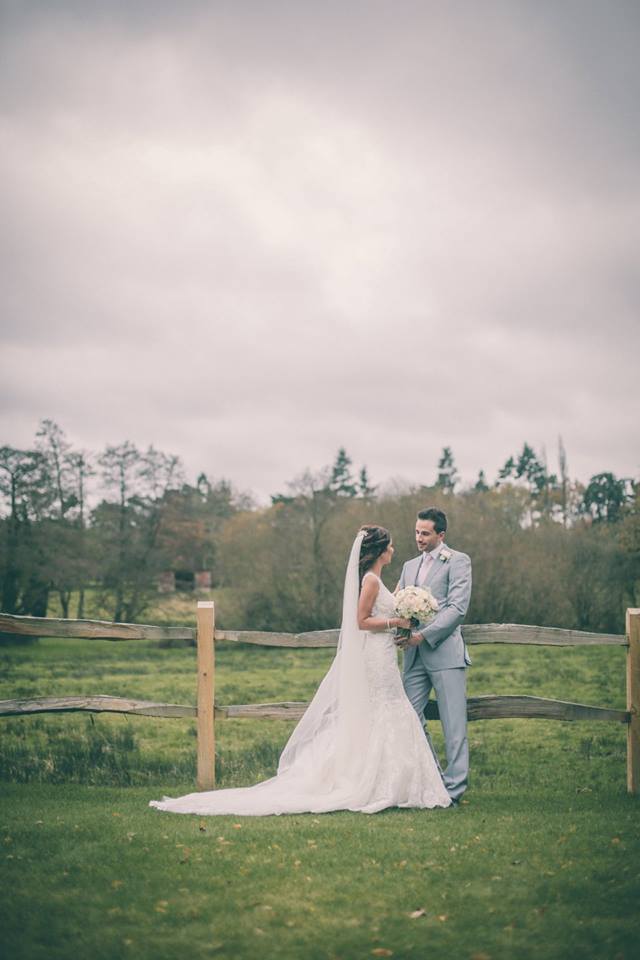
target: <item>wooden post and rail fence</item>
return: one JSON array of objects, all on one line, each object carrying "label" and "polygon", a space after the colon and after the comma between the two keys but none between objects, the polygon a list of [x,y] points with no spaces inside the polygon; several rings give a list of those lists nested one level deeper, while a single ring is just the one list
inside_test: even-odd
[{"label": "wooden post and rail fence", "polygon": [[[0,716],[23,716],[36,713],[85,711],[119,713],[164,718],[195,717],[197,721],[197,789],[206,790],[215,787],[215,722],[220,719],[245,718],[300,719],[307,706],[305,701],[221,706],[215,703],[215,643],[222,642],[293,648],[336,647],[339,630],[317,631],[299,634],[215,629],[215,608],[213,602],[198,602],[196,628],[158,626],[15,616],[0,613],[0,631],[19,635],[117,641],[141,639],[195,641],[197,646],[197,706],[146,701],[108,695],[68,697],[46,697],[0,701]],[[601,720],[625,724],[627,728],[627,789],[630,794],[640,793],[640,609],[627,609],[625,635],[592,633],[558,628],[508,624],[464,625],[463,630],[466,644],[501,644],[567,646],[621,645],[627,647],[626,686],[627,710],[529,696],[487,695],[468,699],[468,720],[535,718],[569,721],[590,721]],[[427,718],[438,719],[437,703],[430,700],[427,710]]]}]

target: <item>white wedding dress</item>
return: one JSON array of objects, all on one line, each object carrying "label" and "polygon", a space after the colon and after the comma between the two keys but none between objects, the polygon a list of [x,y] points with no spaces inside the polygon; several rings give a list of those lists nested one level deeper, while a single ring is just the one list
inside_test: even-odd
[{"label": "white wedding dress", "polygon": [[[359,534],[353,546],[346,575],[341,636],[335,660],[281,755],[277,776],[251,787],[216,790],[150,802],[150,806],[163,811],[191,814],[253,816],[346,810],[373,813],[391,807],[434,808],[452,804],[420,721],[405,694],[397,661],[397,650],[391,632],[361,632],[357,626],[358,577],[357,566],[362,538]],[[371,615],[385,619],[395,616],[394,597],[378,577],[379,590]]]}]

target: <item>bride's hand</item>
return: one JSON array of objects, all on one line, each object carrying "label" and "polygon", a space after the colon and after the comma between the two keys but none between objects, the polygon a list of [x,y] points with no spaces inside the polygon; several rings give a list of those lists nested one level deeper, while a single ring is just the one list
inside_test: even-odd
[{"label": "bride's hand", "polygon": [[391,620],[392,626],[402,629],[410,629],[412,625],[410,619],[406,618],[396,617]]}]

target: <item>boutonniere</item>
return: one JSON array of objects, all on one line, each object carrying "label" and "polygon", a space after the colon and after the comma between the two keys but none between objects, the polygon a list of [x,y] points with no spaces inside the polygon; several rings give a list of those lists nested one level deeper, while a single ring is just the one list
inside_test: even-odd
[{"label": "boutonniere", "polygon": [[452,552],[447,548],[443,548],[440,553],[439,556],[440,561],[443,563],[447,562],[452,556]]}]

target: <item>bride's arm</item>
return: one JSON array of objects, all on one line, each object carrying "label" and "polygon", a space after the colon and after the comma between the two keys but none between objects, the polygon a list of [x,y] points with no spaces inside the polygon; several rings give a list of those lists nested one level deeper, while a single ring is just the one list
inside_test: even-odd
[{"label": "bride's arm", "polygon": [[385,632],[394,627],[408,628],[411,622],[399,617],[383,618],[370,616],[379,590],[379,583],[376,577],[365,575],[360,595],[358,607],[358,629],[370,632]]}]

